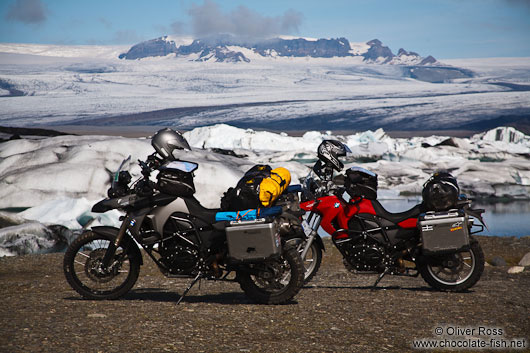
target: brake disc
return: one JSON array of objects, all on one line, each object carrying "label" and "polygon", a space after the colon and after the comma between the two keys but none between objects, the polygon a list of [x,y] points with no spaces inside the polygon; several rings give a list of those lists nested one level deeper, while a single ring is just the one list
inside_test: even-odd
[{"label": "brake disc", "polygon": [[119,272],[119,268],[121,264],[113,263],[110,269],[106,270],[102,270],[102,261],[105,255],[107,249],[101,248],[95,250],[91,252],[88,259],[85,264],[85,273],[87,277],[94,281],[101,283],[106,283],[111,281]]}]

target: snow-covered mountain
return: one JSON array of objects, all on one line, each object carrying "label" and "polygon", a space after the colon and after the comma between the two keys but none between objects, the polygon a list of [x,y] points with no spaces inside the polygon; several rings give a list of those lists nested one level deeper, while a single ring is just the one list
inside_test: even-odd
[{"label": "snow-covered mountain", "polygon": [[209,38],[190,40],[192,39],[166,36],[142,42],[131,47],[127,52],[120,54],[119,58],[131,60],[153,57],[167,56],[173,54],[177,57],[184,57],[197,61],[234,62],[249,62],[257,56],[278,58],[285,57],[302,57],[321,58],[344,57],[360,57],[364,63],[374,63],[402,65],[440,65],[431,55],[424,59],[418,54],[400,49],[397,55],[393,54],[391,50],[376,39],[363,43],[350,43],[347,38],[324,39],[282,37],[265,40],[255,41],[244,40],[227,35]]}]

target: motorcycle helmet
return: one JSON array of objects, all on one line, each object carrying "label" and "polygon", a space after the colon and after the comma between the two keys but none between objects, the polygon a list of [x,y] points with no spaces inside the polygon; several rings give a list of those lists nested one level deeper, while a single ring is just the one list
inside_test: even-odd
[{"label": "motorcycle helmet", "polygon": [[191,151],[189,144],[180,132],[173,130],[169,128],[164,128],[166,129],[159,130],[152,138],[151,144],[159,155],[166,159],[174,159],[173,154],[172,154],[175,149],[179,149]]},{"label": "motorcycle helmet", "polygon": [[324,165],[331,167],[337,171],[341,171],[344,166],[342,162],[337,158],[347,156],[347,153],[351,153],[349,147],[339,141],[335,140],[325,140],[319,145],[317,154],[320,161],[322,161]]},{"label": "motorcycle helmet", "polygon": [[437,171],[424,185],[422,192],[422,197],[426,208],[430,211],[443,211],[455,208],[457,203],[460,192],[456,178],[446,171]]}]

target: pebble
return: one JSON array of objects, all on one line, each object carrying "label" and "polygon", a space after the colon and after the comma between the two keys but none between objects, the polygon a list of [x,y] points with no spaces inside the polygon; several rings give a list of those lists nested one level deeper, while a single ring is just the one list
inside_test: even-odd
[{"label": "pebble", "polygon": [[507,264],[505,260],[502,257],[498,256],[494,256],[490,262],[490,264],[493,266],[506,266]]},{"label": "pebble", "polygon": [[524,266],[512,266],[514,267],[510,267],[507,272],[510,274],[515,274],[523,272],[525,268]]},{"label": "pebble", "polygon": [[96,313],[92,314],[88,314],[87,317],[92,318],[104,318],[108,317],[104,314],[99,313]]}]

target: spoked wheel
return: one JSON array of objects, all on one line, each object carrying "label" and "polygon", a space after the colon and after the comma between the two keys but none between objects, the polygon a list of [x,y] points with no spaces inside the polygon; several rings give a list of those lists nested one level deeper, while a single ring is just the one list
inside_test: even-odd
[{"label": "spoked wheel", "polygon": [[253,300],[259,303],[266,304],[282,304],[287,302],[293,298],[299,291],[303,284],[304,278],[304,271],[301,259],[298,252],[295,248],[285,248],[280,258],[262,263],[254,264],[250,265],[253,271],[261,272],[260,276],[243,271],[238,271],[238,280],[243,291]]},{"label": "spoked wheel", "polygon": [[139,274],[140,260],[120,246],[116,251],[116,253],[109,267],[105,269],[101,265],[107,249],[113,238],[91,232],[87,232],[76,239],[68,248],[65,254],[63,265],[65,276],[68,282],[74,290],[87,299],[116,299],[128,292],[134,286]]},{"label": "spoked wheel", "polygon": [[419,265],[419,271],[425,281],[432,287],[440,290],[453,292],[464,291],[473,286],[480,278],[484,269],[484,254],[479,244],[475,239],[471,239],[470,245],[470,249],[466,251],[453,254],[442,257],[435,262],[427,263]]},{"label": "spoked wheel", "polygon": [[[320,267],[322,259],[322,248],[315,242],[313,242],[307,252],[305,258],[303,258],[304,274],[304,283],[308,283],[317,273]],[[303,242],[298,246],[298,250],[301,256],[306,244],[307,243]]]}]

